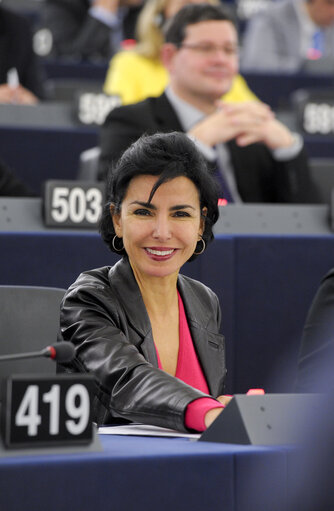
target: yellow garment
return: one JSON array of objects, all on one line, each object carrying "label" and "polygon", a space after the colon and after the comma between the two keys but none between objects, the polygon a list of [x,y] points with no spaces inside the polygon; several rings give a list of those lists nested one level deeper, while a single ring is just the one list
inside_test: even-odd
[{"label": "yellow garment", "polygon": [[[158,96],[162,94],[168,82],[168,73],[160,61],[147,58],[131,50],[127,50],[116,54],[112,59],[108,70],[104,86],[104,93],[111,95],[119,95],[123,104],[135,103],[145,99],[150,96]],[[223,100],[229,102],[240,102],[257,100],[257,98],[248,87],[247,83],[241,75],[237,75],[229,92],[223,96]]]}]

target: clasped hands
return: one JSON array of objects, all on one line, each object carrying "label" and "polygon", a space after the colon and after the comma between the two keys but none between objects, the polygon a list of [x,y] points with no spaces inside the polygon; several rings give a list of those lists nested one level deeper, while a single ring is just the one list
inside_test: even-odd
[{"label": "clasped hands", "polygon": [[110,12],[116,12],[118,8],[119,4],[119,0],[93,0],[92,5],[95,7],[100,7]]},{"label": "clasped hands", "polygon": [[130,6],[133,5],[137,5],[142,2],[138,0],[93,0],[92,5],[96,7],[100,7],[111,13],[116,13],[118,9],[121,5],[126,5]]},{"label": "clasped hands", "polygon": [[278,121],[269,106],[259,101],[239,103],[225,103],[219,100],[216,104],[216,110],[194,126],[188,133],[201,142],[211,147],[217,144],[227,142],[234,139],[239,146],[246,146],[258,142],[264,143],[268,148],[272,150],[285,147],[290,147],[294,142],[294,138],[291,132],[285,125]]},{"label": "clasped hands", "polygon": [[38,103],[38,98],[31,92],[25,88],[21,84],[16,87],[11,87],[7,84],[2,84],[0,87],[0,103],[15,104],[28,104],[32,105]]}]

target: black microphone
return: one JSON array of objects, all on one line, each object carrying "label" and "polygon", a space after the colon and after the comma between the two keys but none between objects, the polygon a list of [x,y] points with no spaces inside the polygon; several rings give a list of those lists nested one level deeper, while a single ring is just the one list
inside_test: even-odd
[{"label": "black microphone", "polygon": [[75,355],[75,350],[73,344],[69,342],[63,341],[49,346],[45,348],[40,351],[31,352],[27,353],[23,353],[4,355],[0,356],[0,362],[5,361],[25,359],[43,357],[50,358],[58,362],[68,362],[72,361]]}]

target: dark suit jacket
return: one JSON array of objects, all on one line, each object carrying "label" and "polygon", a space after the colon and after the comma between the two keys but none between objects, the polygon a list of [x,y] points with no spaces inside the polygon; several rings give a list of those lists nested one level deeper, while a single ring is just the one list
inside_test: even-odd
[{"label": "dark suit jacket", "polygon": [[[44,25],[51,30],[53,37],[53,53],[58,56],[69,56],[86,59],[95,58],[110,58],[111,54],[110,45],[110,27],[88,15],[88,10],[91,4],[88,0],[46,0],[43,11]],[[134,38],[135,30],[135,26],[140,9],[140,7],[134,7],[129,9],[123,21],[123,33],[124,39]]]},{"label": "dark suit jacket", "polygon": [[[275,161],[269,150],[262,144],[253,144],[246,147],[239,147],[233,140],[226,144],[230,152],[231,160],[239,193],[244,202],[292,202],[301,203],[316,202],[312,184],[310,180],[306,155],[304,150],[294,159],[284,162]],[[183,131],[175,111],[164,94],[157,98],[149,98],[139,103],[120,107],[114,110],[108,115],[102,128],[100,141],[101,149],[101,156],[99,172],[99,178],[104,180],[111,163],[117,161],[122,152],[144,133],[151,134],[158,132]]]},{"label": "dark suit jacket", "polygon": [[[148,423],[180,430],[184,429],[184,413],[187,405],[195,399],[207,396],[198,390],[158,369],[158,362],[149,318],[138,286],[127,258],[123,258],[112,267],[103,267],[83,273],[69,289],[62,301],[60,323],[61,329],[59,339],[72,342],[76,348],[76,358],[67,368],[75,372],[90,372],[94,375],[96,383],[94,410],[94,420],[99,423],[112,423],[117,418],[138,422]],[[207,287],[197,281],[179,274],[177,286],[183,301],[189,327],[195,348],[209,387],[211,395],[215,397],[223,393],[225,374],[225,357],[224,338],[219,332],[221,314],[217,296]]]},{"label": "dark suit jacket", "polygon": [[20,181],[2,161],[0,161],[0,196],[22,197],[25,196],[34,196],[34,193],[24,183]]},{"label": "dark suit jacket", "polygon": [[10,68],[16,68],[19,76],[20,83],[26,88],[35,94],[39,98],[45,98],[45,92],[43,83],[45,78],[40,64],[37,57],[34,53],[32,45],[32,35],[29,23],[24,17],[4,7],[0,7],[0,84],[7,83],[7,73]]}]

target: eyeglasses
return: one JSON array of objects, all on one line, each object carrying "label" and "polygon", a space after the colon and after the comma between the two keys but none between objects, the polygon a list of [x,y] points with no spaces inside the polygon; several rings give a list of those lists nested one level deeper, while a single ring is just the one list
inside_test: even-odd
[{"label": "eyeglasses", "polygon": [[236,57],[239,53],[239,46],[235,46],[231,45],[231,46],[226,45],[222,46],[216,45],[209,43],[189,44],[181,43],[177,45],[179,49],[183,48],[192,50],[204,56],[212,56],[219,52],[223,52],[226,56],[231,57]]}]

